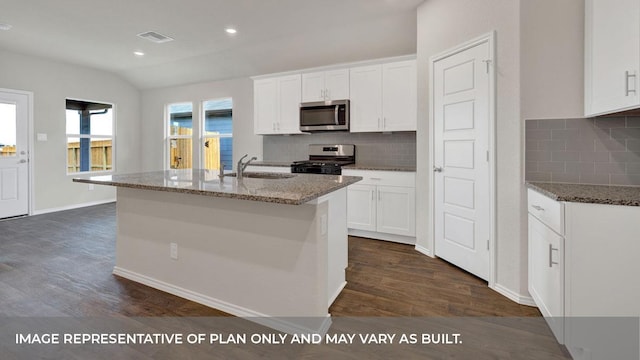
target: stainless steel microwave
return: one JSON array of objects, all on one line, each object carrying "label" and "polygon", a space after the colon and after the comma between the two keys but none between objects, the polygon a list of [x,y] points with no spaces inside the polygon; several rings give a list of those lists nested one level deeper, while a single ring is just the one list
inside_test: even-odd
[{"label": "stainless steel microwave", "polygon": [[336,100],[334,101],[329,101],[302,103],[300,107],[300,130],[304,132],[325,131],[349,131],[349,107],[350,103],[349,100]]}]

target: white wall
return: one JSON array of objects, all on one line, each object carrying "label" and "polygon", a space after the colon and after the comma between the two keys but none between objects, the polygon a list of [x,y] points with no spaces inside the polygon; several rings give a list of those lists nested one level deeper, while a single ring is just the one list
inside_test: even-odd
[{"label": "white wall", "polygon": [[528,298],[527,283],[527,236],[526,203],[524,181],[524,118],[580,116],[582,104],[582,34],[583,0],[556,1],[552,0],[533,1],[493,0],[426,0],[418,9],[418,36],[417,40],[419,115],[417,149],[418,231],[417,244],[432,251],[432,235],[426,220],[432,215],[428,213],[428,176],[430,169],[428,131],[429,80],[428,67],[430,57],[495,29],[497,35],[496,80],[497,219],[496,240],[497,270],[496,287],[515,300]]},{"label": "white wall", "polygon": [[[115,199],[115,188],[96,186],[94,191],[89,191],[86,184],[71,183],[73,176],[66,175],[66,121],[65,116],[66,98],[84,99],[116,104],[116,119],[117,123],[115,164],[118,172],[134,172],[140,165],[139,128],[140,114],[139,110],[140,94],[138,90],[128,83],[110,73],[83,67],[0,50],[0,88],[4,88],[34,92],[34,138],[30,139],[34,144],[34,153],[30,157],[34,167],[34,207],[31,211],[38,212],[74,206],[81,204]],[[49,137],[47,142],[35,142],[36,133],[46,133]]]},{"label": "white wall", "polygon": [[167,104],[182,102],[192,102],[194,106],[194,118],[198,117],[201,101],[229,97],[233,98],[233,156],[235,164],[241,155],[248,154],[262,159],[262,137],[253,134],[253,81],[248,78],[237,79],[147,90],[142,91],[142,163],[140,171],[154,171],[163,169],[164,155],[164,141],[165,131],[164,112]]}]

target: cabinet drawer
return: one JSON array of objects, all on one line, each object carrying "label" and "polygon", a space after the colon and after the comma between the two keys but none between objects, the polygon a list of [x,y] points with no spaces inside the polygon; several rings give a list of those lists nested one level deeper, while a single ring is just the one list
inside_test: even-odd
[{"label": "cabinet drawer", "polygon": [[532,189],[528,189],[528,212],[537,218],[556,232],[561,235],[564,235],[565,231],[564,220],[564,206],[562,203],[552,199]]},{"label": "cabinet drawer", "polygon": [[414,188],[415,186],[415,173],[411,172],[382,171],[374,170],[364,170],[342,169],[342,175],[349,176],[360,176],[364,179],[357,183],[363,185],[374,185],[397,186],[409,187]]}]

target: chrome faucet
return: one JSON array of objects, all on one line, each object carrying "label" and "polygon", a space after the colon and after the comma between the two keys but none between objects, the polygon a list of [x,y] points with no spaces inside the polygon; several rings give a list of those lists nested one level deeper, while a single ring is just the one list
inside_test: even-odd
[{"label": "chrome faucet", "polygon": [[245,155],[241,157],[237,164],[236,177],[237,179],[241,179],[243,177],[244,171],[249,164],[254,160],[257,160],[257,157],[253,157],[250,159],[245,163],[241,161],[249,155],[245,153]]}]

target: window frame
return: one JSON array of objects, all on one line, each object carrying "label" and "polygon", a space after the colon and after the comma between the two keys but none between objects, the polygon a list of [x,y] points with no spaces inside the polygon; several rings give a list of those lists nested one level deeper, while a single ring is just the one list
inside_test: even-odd
[{"label": "window frame", "polygon": [[[98,101],[69,97],[65,97],[65,140],[64,144],[65,158],[65,171],[67,176],[92,175],[108,175],[116,172],[117,146],[116,136],[117,124],[117,105],[114,103],[106,101]],[[66,129],[67,123],[67,100],[82,102],[101,104],[110,105],[112,121],[112,135],[103,135],[81,134],[68,133]],[[88,138],[91,144],[92,139],[111,139],[111,169],[107,170],[99,170],[79,171],[73,172],[69,171],[69,155],[68,146],[70,138],[76,138],[80,139],[84,138]],[[90,162],[90,168],[93,166]]]},{"label": "window frame", "polygon": [[[201,101],[200,105],[200,109],[201,117],[199,127],[201,136],[200,137],[199,147],[200,155],[200,169],[206,169],[205,165],[206,159],[204,155],[204,150],[205,144],[208,139],[216,139],[229,138],[233,139],[233,98],[229,96],[224,97],[209,99]],[[231,111],[231,118],[232,130],[230,134],[207,134],[206,129],[207,111]],[[205,110],[205,103],[215,101],[227,100],[228,98],[231,102],[231,108],[227,109],[213,110]],[[225,168],[225,170],[232,171],[233,166],[230,168]]]},{"label": "window frame", "polygon": [[[164,170],[178,170],[181,168],[171,168],[171,158],[170,154],[171,144],[171,140],[176,139],[191,139],[192,145],[192,155],[191,164],[193,169],[193,158],[194,118],[194,111],[193,102],[189,101],[183,101],[179,102],[175,102],[169,103],[165,105],[165,126],[164,157]],[[171,128],[172,124],[171,117],[170,107],[176,105],[191,105],[191,117],[192,135],[171,135]]]}]

